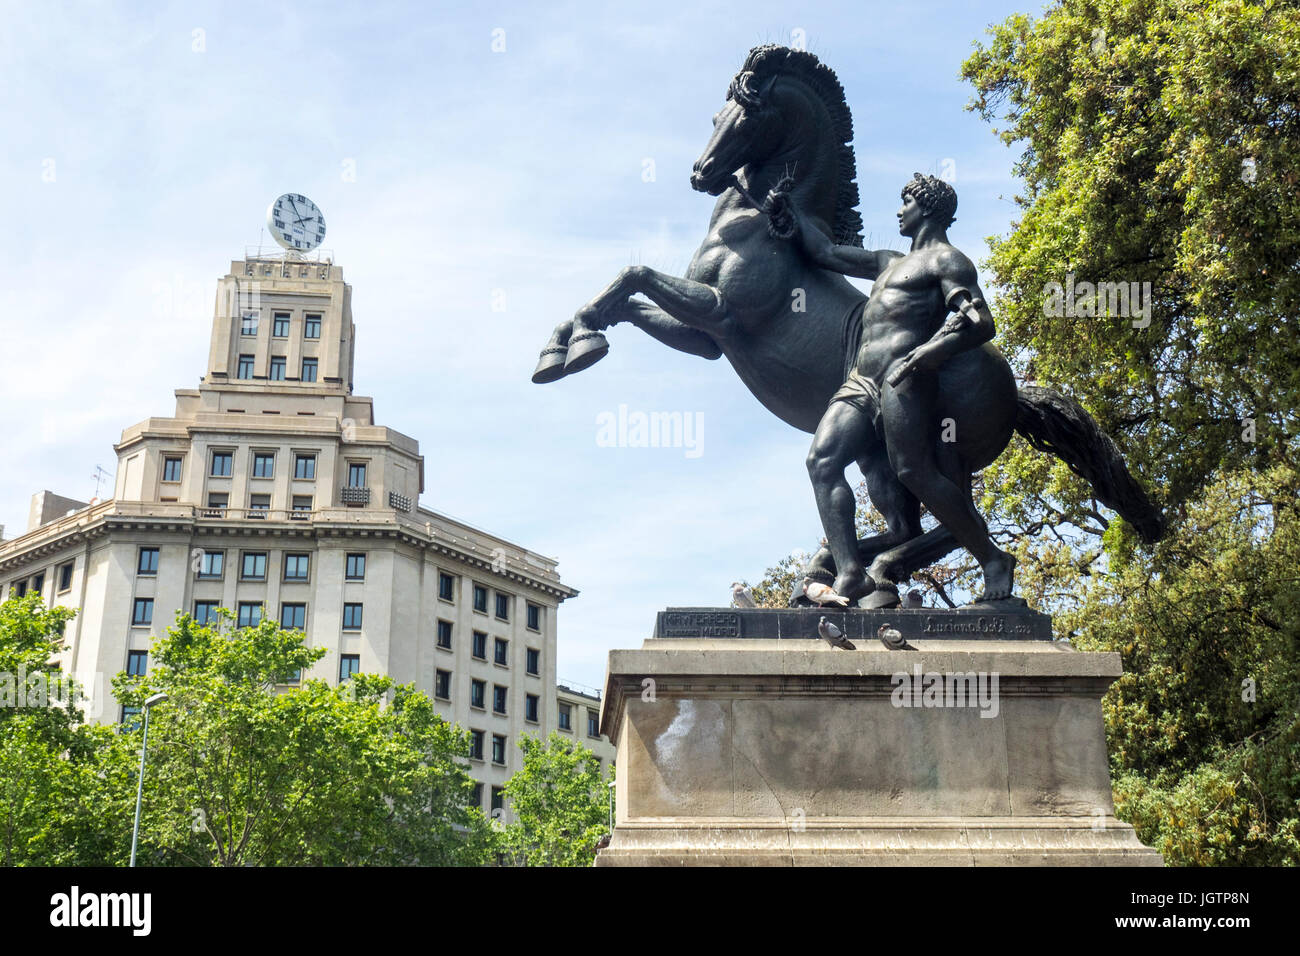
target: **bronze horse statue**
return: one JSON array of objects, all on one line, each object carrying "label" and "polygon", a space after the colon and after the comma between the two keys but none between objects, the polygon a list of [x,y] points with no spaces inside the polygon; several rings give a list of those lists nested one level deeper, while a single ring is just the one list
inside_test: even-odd
[{"label": "bronze horse statue", "polygon": [[[814,266],[796,244],[781,237],[759,199],[785,190],[802,217],[841,245],[862,245],[850,111],[837,76],[809,52],[771,45],[754,48],[729,88],[725,105],[714,118],[714,133],[690,175],[692,188],[717,197],[705,239],[681,278],[640,266],[628,267],[569,321],[560,324],[542,352],[532,381],[545,384],[590,367],[609,351],[604,331],[620,322],[634,325],[672,348],[713,360],[725,355],[755,397],[780,419],[806,432],[814,433],[834,393],[843,385],[860,340],[866,296],[840,274]],[[1162,534],[1162,517],[1129,473],[1118,450],[1080,405],[1048,388],[1017,387],[1008,363],[990,342],[949,359],[939,369],[939,416],[954,421],[956,438],[937,456],[943,474],[970,495],[971,475],[994,462],[1017,431],[1039,450],[1055,453],[1092,485],[1097,498],[1132,523],[1145,541]],[[858,541],[858,550],[876,589],[864,600],[865,606],[888,607],[898,602],[896,584],[955,549],[958,543],[943,526],[922,532],[919,500],[900,485],[884,456],[859,460],[871,499],[886,521],[888,531]],[[836,577],[830,553],[823,547],[807,569],[808,578],[828,584]]]}]

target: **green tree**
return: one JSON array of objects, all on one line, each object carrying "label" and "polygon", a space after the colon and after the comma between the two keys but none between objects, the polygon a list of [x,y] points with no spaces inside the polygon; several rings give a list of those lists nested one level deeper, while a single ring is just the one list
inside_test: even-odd
[{"label": "green tree", "polygon": [[[1267,0],[1058,0],[1039,18],[1017,15],[994,27],[961,68],[976,92],[972,106],[1019,150],[1020,216],[1009,235],[989,239],[999,341],[1023,379],[1062,388],[1087,406],[1167,510],[1171,534],[1154,548],[1141,548],[1131,531],[1102,512],[1081,480],[1018,440],[985,474],[982,505],[994,533],[1019,559],[1019,590],[1081,648],[1120,651],[1127,671],[1105,701],[1118,809],[1173,864],[1300,863],[1296,834],[1300,789],[1296,747],[1300,675],[1297,426],[1300,422],[1300,194],[1294,158],[1300,148],[1300,15],[1293,4]],[[1049,283],[1082,290],[1070,315]]]},{"label": "green tree", "polygon": [[512,857],[529,866],[588,866],[593,863],[599,838],[609,833],[609,789],[593,753],[583,745],[554,731],[544,742],[530,735],[521,735],[517,743],[524,755],[522,768],[510,777],[504,790],[515,819],[504,828],[502,848]]},{"label": "green tree", "polygon": [[153,647],[155,665],[145,677],[120,676],[113,682],[116,696],[127,705],[140,706],[146,697],[164,691],[168,699],[152,708],[140,859],[161,864],[206,865],[478,865],[491,858],[494,836],[480,810],[469,806],[473,787],[467,773],[467,736],[438,718],[427,695],[383,677],[358,674],[339,687],[308,679],[297,689],[285,687],[325,654],[324,649],[305,647],[301,631],[280,629],[272,620],[250,628],[228,629],[229,615],[223,611],[217,626],[201,626],[184,614]]},{"label": "green tree", "polygon": [[38,593],[0,603],[0,861],[5,865],[88,865],[125,861],[130,828],[121,784],[129,776],[130,750],[107,728],[84,724],[79,691],[54,660],[62,648],[64,628],[75,612],[64,608],[47,609]]}]

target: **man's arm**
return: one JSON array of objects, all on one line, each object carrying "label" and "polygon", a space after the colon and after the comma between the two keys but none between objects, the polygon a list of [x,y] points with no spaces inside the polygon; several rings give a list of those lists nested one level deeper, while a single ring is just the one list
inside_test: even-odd
[{"label": "man's arm", "polygon": [[902,253],[891,250],[868,250],[855,246],[834,244],[828,236],[801,216],[796,216],[794,226],[794,237],[799,246],[814,264],[821,268],[851,276],[875,280],[891,260],[901,257]]},{"label": "man's arm", "polygon": [[995,326],[993,318],[976,280],[976,270],[970,260],[955,249],[939,259],[940,285],[947,307],[954,312],[928,341],[910,352],[888,376],[889,385],[897,386],[917,368],[936,369],[955,354],[978,347],[994,338]]}]

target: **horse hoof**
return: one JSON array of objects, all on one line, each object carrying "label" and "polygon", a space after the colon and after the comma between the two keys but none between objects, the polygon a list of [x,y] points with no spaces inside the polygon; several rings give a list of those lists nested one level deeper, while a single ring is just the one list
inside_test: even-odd
[{"label": "horse hoof", "polygon": [[866,609],[882,610],[899,606],[900,598],[896,589],[888,585],[882,584],[860,601],[859,606]]},{"label": "horse hoof", "polygon": [[589,331],[575,335],[570,339],[563,369],[564,374],[572,374],[586,369],[604,357],[609,351],[608,341],[602,333],[595,331]]},{"label": "horse hoof", "polygon": [[531,379],[534,384],[545,384],[556,381],[567,374],[566,363],[567,348],[563,346],[553,346],[545,349],[540,354],[539,361]]}]

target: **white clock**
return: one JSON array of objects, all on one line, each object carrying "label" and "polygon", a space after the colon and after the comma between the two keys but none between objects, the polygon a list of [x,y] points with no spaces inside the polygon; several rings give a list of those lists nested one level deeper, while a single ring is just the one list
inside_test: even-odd
[{"label": "white clock", "polygon": [[291,251],[309,251],[317,247],[324,239],[326,228],[323,215],[317,205],[302,194],[283,194],[268,207],[267,222],[271,234],[280,245]]}]

